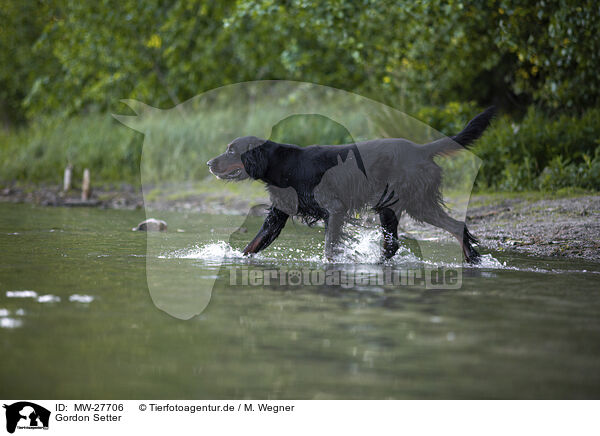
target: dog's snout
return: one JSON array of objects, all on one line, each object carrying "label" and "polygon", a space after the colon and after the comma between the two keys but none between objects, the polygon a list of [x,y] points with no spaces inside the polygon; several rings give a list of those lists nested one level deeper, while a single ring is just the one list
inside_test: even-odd
[{"label": "dog's snout", "polygon": [[214,164],[214,159],[210,159],[212,160],[207,161],[207,163],[206,163],[208,167],[212,167]]}]

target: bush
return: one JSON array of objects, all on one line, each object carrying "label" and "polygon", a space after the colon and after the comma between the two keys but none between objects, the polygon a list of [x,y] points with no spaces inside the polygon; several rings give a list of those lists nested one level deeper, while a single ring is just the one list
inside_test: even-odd
[{"label": "bush", "polygon": [[586,189],[598,190],[600,177],[600,147],[598,147],[593,158],[588,155],[584,155],[584,162],[579,164],[573,163],[561,156],[557,156],[551,160],[536,181],[537,187],[542,190],[549,191],[569,187],[580,187]]},{"label": "bush", "polygon": [[451,136],[462,130],[467,122],[478,112],[478,108],[475,102],[451,102],[444,106],[427,106],[418,110],[413,116],[431,126],[446,135]]},{"label": "bush", "polygon": [[[473,148],[473,152],[483,160],[476,183],[479,189],[495,189],[511,191],[536,190],[552,190],[564,187],[576,187],[600,191],[600,108],[589,109],[580,117],[564,115],[554,118],[532,106],[521,121],[517,122],[506,115],[496,117],[491,126]],[[463,128],[466,122],[478,112],[473,104],[452,103],[444,107],[428,108],[420,110],[416,116],[424,122],[448,135],[454,134]]]}]

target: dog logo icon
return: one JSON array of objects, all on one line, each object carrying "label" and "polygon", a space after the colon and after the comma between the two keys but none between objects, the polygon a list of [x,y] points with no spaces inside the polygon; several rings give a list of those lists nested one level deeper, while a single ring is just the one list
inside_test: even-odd
[{"label": "dog logo icon", "polygon": [[51,412],[45,408],[32,402],[22,401],[7,405],[2,405],[6,410],[6,428],[9,433],[14,433],[17,428],[22,429],[48,429]]}]

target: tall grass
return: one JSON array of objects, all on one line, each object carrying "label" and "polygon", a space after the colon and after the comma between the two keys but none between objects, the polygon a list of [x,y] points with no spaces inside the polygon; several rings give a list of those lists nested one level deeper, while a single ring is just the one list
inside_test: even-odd
[{"label": "tall grass", "polygon": [[189,111],[185,117],[175,111],[163,112],[148,117],[143,116],[135,127],[146,132],[141,161],[141,174],[143,183],[178,182],[200,180],[209,175],[206,162],[217,155],[223,153],[228,143],[237,137],[244,135],[253,135],[281,142],[301,145],[320,144],[339,144],[352,142],[354,139],[345,127],[323,116],[308,114],[290,116],[272,125],[271,120],[278,120],[280,115],[276,109],[261,108],[259,115],[245,114],[234,107],[222,107],[215,110],[193,112]]},{"label": "tall grass", "polygon": [[[124,126],[107,114],[92,114],[68,119],[39,122],[18,130],[0,131],[0,182],[60,183],[65,166],[72,163],[77,181],[84,168],[89,168],[96,183],[128,182],[137,186],[140,182],[140,163],[143,149],[145,183],[172,180],[200,180],[208,175],[205,162],[224,150],[226,143],[243,131],[252,134],[270,136],[274,140],[304,145],[316,143],[337,144],[355,140],[343,126],[317,115],[297,117],[280,122],[269,132],[250,117],[242,120],[236,107],[223,107],[217,111],[203,112],[203,116],[183,119],[175,113],[150,120],[151,132],[144,146],[144,135]],[[532,190],[553,190],[565,187],[578,187],[590,190],[600,190],[600,108],[587,110],[581,117],[560,116],[553,119],[532,107],[520,121],[505,115],[498,117],[472,150],[483,160],[476,183],[478,189],[511,191]],[[427,107],[414,114],[416,118],[449,135],[456,134],[477,111],[476,105],[454,103],[441,108]],[[264,114],[265,119],[277,119],[277,114]]]},{"label": "tall grass", "polygon": [[53,120],[35,123],[27,127],[12,131],[0,131],[0,181],[5,183],[16,181],[35,183],[60,183],[64,169],[67,164],[73,165],[75,179],[79,180],[85,167],[92,171],[94,179],[101,182],[126,182],[139,185],[139,165],[143,139],[142,135],[122,126],[108,114],[95,114],[57,121]]}]

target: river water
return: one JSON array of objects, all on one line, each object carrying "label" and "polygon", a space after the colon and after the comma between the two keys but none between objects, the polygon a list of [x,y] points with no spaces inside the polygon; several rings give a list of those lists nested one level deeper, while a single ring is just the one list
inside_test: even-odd
[{"label": "river water", "polygon": [[[52,208],[0,203],[0,341],[2,348],[0,389],[4,398],[103,399],[187,398],[318,399],[339,398],[596,398],[600,395],[600,264],[581,261],[533,258],[503,253],[486,252],[482,266],[459,270],[461,283],[454,289],[432,289],[422,283],[372,283],[367,279],[384,271],[399,272],[421,268],[415,253],[404,250],[388,264],[379,264],[372,253],[377,242],[374,231],[359,232],[351,246],[354,258],[330,266],[321,261],[322,229],[289,223],[272,248],[256,259],[244,259],[239,251],[260,225],[260,218],[248,218],[242,231],[232,234],[240,225],[226,216],[157,212],[153,215],[169,222],[169,233],[151,235],[130,230],[145,217],[144,211]],[[342,285],[295,280],[265,282],[262,272],[339,271],[357,280]]]}]

